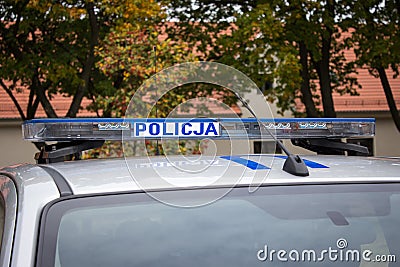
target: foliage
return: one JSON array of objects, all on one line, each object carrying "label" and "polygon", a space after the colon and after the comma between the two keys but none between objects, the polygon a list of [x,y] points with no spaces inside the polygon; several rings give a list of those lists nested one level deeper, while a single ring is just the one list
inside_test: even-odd
[{"label": "foliage", "polygon": [[390,69],[394,72],[393,78],[398,78],[399,74],[400,56],[400,2],[396,0],[384,1],[377,1],[368,0],[364,1],[354,1],[352,19],[356,22],[354,27],[353,40],[358,65],[363,67],[366,66],[372,75],[380,79],[388,104],[393,120],[400,133],[400,118],[399,111],[394,98],[391,86],[387,77],[387,70]]},{"label": "foliage", "polygon": [[[9,95],[19,110],[22,119],[29,119],[34,117],[39,103],[43,106],[48,117],[66,116],[75,117],[80,107],[80,103],[84,97],[94,98],[99,95],[108,95],[112,93],[112,85],[110,80],[97,68],[95,63],[100,59],[95,56],[95,48],[99,46],[103,39],[109,37],[109,33],[115,31],[122,31],[126,28],[135,29],[143,29],[155,24],[163,18],[160,14],[162,9],[162,5],[152,0],[122,1],[117,2],[108,0],[95,1],[85,0],[72,0],[53,1],[47,0],[25,1],[6,0],[0,2],[0,37],[2,41],[0,45],[0,58],[1,62],[0,79],[0,85]],[[74,97],[67,114],[57,114],[50,101],[55,94],[62,94]],[[28,109],[25,113],[22,109],[14,95],[22,90],[30,90]]]},{"label": "foliage", "polygon": [[[26,113],[19,107],[21,118],[26,119],[33,118],[40,102],[44,107],[49,117],[57,116],[48,101],[55,93],[72,93],[82,82],[77,70],[83,67],[80,56],[84,57],[87,46],[87,33],[85,21],[75,20],[74,15],[75,9],[65,7],[61,4],[50,5],[48,1],[1,1],[0,14],[1,19],[0,30],[0,37],[2,41],[0,47],[0,60],[1,64],[0,77],[2,86],[10,96],[22,90],[30,90],[30,97]],[[74,43],[72,50],[70,43]]]},{"label": "foliage", "polygon": [[[357,93],[356,89],[360,88],[356,78],[356,72],[354,67],[354,63],[344,58],[344,51],[349,48],[346,34],[348,27],[343,22],[343,18],[348,18],[350,1],[345,0],[309,1],[298,0],[290,2],[287,6],[284,1],[275,1],[275,9],[278,10],[277,15],[282,21],[285,21],[285,34],[289,42],[295,42],[298,47],[300,61],[302,62],[302,71],[301,73],[303,81],[301,90],[303,103],[309,108],[310,104],[314,106],[314,102],[319,103],[319,96],[322,101],[323,106],[324,116],[331,117],[336,117],[332,96],[332,92],[336,91],[342,94],[348,93],[353,95]],[[308,115],[316,116],[315,111],[307,110]],[[319,86],[319,92],[314,91]],[[305,99],[307,95],[310,99]],[[313,100],[309,97],[313,95]]]},{"label": "foliage", "polygon": [[355,53],[357,57],[357,64],[361,66],[367,66],[371,74],[378,78],[377,68],[382,66],[386,69],[391,68],[395,74],[395,78],[399,75],[400,53],[400,22],[400,9],[400,5],[396,6],[396,1],[375,1],[368,0],[364,1],[354,1],[352,19],[356,21],[356,26],[354,27],[353,40],[355,48]]},{"label": "foliage", "polygon": [[[325,116],[336,116],[332,99],[332,92],[355,94],[360,87],[357,82],[355,66],[367,66],[370,72],[385,83],[385,69],[391,68],[397,77],[399,73],[400,51],[399,17],[400,5],[398,0],[383,1],[379,0],[352,1],[344,0],[307,1],[261,0],[184,0],[168,1],[142,0],[100,1],[82,0],[2,0],[0,4],[0,87],[4,89],[16,106],[22,119],[34,118],[39,105],[43,106],[48,117],[76,116],[83,98],[87,97],[93,102],[90,108],[100,116],[123,116],[130,99],[142,82],[164,68],[176,63],[200,59],[220,62],[237,68],[252,78],[264,92],[269,101],[276,101],[281,112],[288,110],[295,112],[295,101],[298,96],[305,105],[308,116],[320,116],[315,107],[322,100]],[[152,116],[164,117],[179,104],[196,96],[206,97],[215,94],[215,87],[203,84],[182,86],[164,96],[153,111]],[[67,114],[57,114],[50,101],[56,93],[74,97]],[[28,109],[24,111],[14,95],[23,90],[29,90]],[[231,105],[237,101],[234,96],[221,88],[224,103]],[[357,57],[357,62],[349,62],[344,57],[345,49],[354,49]],[[385,91],[389,102],[391,90],[387,85]],[[397,109],[394,105],[391,109],[395,115]]]},{"label": "foliage", "polygon": [[[303,0],[287,1],[278,0],[274,1],[260,0],[256,1],[214,0],[179,0],[170,4],[171,11],[169,15],[179,21],[176,25],[169,27],[170,38],[184,38],[190,43],[197,46],[204,58],[217,61],[235,66],[256,81],[260,88],[275,87],[265,92],[268,100],[272,101],[276,100],[281,112],[288,110],[294,111],[294,100],[299,97],[307,107],[313,106],[306,112],[310,116],[318,116],[315,106],[321,98],[324,108],[325,116],[335,116],[332,98],[332,92],[356,94],[359,87],[353,62],[348,62],[344,57],[344,51],[349,48],[349,41],[341,35],[347,31],[348,25],[342,22],[350,13],[349,8],[352,2],[345,0],[307,1]],[[321,88],[318,93],[315,88]]]},{"label": "foliage", "polygon": [[[180,62],[193,61],[195,57],[184,43],[173,42],[168,39],[162,40],[155,26],[151,26],[144,29],[132,30],[126,29],[118,32],[114,31],[109,34],[98,48],[96,52],[100,59],[97,65],[102,72],[112,81],[112,86],[109,90],[110,93],[106,95],[97,95],[94,104],[90,107],[95,110],[102,110],[105,117],[120,117],[125,115],[125,112],[131,98],[144,81],[154,75],[157,71],[173,65]],[[173,107],[183,101],[192,94],[190,91],[182,91],[178,93],[172,92],[168,95],[164,97],[166,104],[169,104]],[[160,116],[164,117],[168,115],[167,110],[164,113],[160,103]]]},{"label": "foliage", "polygon": [[221,49],[221,55],[219,61],[232,66],[246,74],[261,88],[266,84],[274,84],[274,92],[266,91],[267,99],[271,102],[277,100],[277,105],[281,111],[290,110],[294,111],[295,92],[301,80],[299,75],[300,67],[296,54],[296,50],[294,46],[283,38],[284,27],[278,19],[274,17],[273,12],[269,4],[262,4],[242,15],[238,14],[234,26],[231,27],[229,32],[220,35],[216,43]]},{"label": "foliage", "polygon": [[109,158],[111,157],[116,158],[126,156],[126,157],[135,156],[158,155],[197,155],[202,153],[207,147],[207,142],[203,142],[196,140],[166,140],[158,142],[154,141],[146,140],[144,146],[140,144],[141,141],[135,141],[127,142],[123,145],[121,141],[106,141],[102,147],[85,151],[82,156],[83,159],[100,158]]}]

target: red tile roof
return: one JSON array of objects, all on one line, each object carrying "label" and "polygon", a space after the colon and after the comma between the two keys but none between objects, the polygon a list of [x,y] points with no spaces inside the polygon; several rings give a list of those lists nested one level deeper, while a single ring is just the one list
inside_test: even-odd
[{"label": "red tile roof", "polygon": [[[348,94],[342,95],[333,92],[333,98],[336,112],[351,112],[374,111],[389,111],[389,109],[380,79],[381,78],[376,78],[369,73],[367,67],[363,68],[357,68],[357,79],[362,88],[356,91],[360,94],[357,96],[352,96]],[[386,70],[387,75],[398,109],[400,109],[400,77],[396,78],[393,78],[394,72],[391,70]],[[354,61],[356,57],[353,49],[345,51],[345,58],[350,61]],[[298,110],[304,110],[303,104],[298,100]],[[347,32],[342,34],[342,38],[349,37],[351,33]],[[322,110],[322,103],[317,107]]]},{"label": "red tile roof", "polygon": [[[183,117],[194,117],[198,116],[211,117],[234,117],[242,113],[240,108],[238,105],[234,105],[231,107],[229,107],[216,98],[196,98],[190,100],[181,106],[187,108],[185,109],[178,108],[176,113],[172,116]],[[186,104],[192,105],[190,106]]]},{"label": "red tile roof", "polygon": [[[6,92],[0,87],[0,119],[13,119],[20,118],[18,111],[14,104]],[[72,98],[70,97],[65,97],[58,95],[51,99],[51,102],[56,113],[60,117],[64,117],[68,111]],[[231,108],[232,110],[224,108],[223,105],[211,102],[207,102],[207,108],[212,112],[210,113],[222,116],[232,116],[232,111],[236,113],[236,114],[240,114],[241,112],[240,108],[236,105]],[[29,95],[29,90],[26,89],[19,93],[14,93],[23,110],[26,113]],[[96,113],[87,111],[86,108],[81,108],[77,116],[80,117],[96,117]],[[188,112],[178,111],[178,116],[196,115],[196,108],[190,108]],[[40,103],[38,109],[36,113],[36,118],[47,117]],[[192,100],[191,103],[195,106],[204,104],[204,101]],[[84,99],[81,104],[82,107],[85,107],[90,104],[91,101],[87,99]]]},{"label": "red tile roof", "polygon": [[[333,93],[335,108],[337,112],[368,111],[387,111],[389,110],[383,89],[379,79],[369,74],[367,68],[359,68],[357,77],[359,82],[363,88],[358,90],[359,96],[341,95],[337,93]],[[17,109],[5,91],[0,86],[0,119],[11,118],[20,118]],[[68,97],[57,95],[51,101],[56,113],[59,117],[65,116],[67,112],[72,99]],[[393,78],[393,71],[387,69],[387,74],[396,103],[400,110],[400,77],[396,79]],[[15,95],[23,110],[26,113],[29,94],[29,90],[26,89]],[[93,112],[87,111],[85,107],[91,102],[85,98],[81,104],[82,107],[77,116],[80,117],[93,117],[97,115]],[[217,106],[210,104],[213,113],[222,115],[230,111]],[[351,50],[345,51],[345,57],[349,60],[355,60],[355,53]],[[36,118],[47,117],[40,104],[36,114]],[[298,110],[304,110],[303,104],[298,100],[297,105]],[[237,114],[241,113],[240,108],[236,106],[232,108]],[[349,33],[344,33],[344,37],[349,35]],[[322,104],[318,107],[322,110]],[[190,114],[195,113],[191,109]]]},{"label": "red tile roof", "polygon": [[[383,89],[379,78],[376,78],[369,74],[368,69],[358,69],[358,80],[362,87],[363,88],[358,90],[360,95],[356,96],[333,94],[336,112],[346,112],[375,111],[387,111],[389,110]],[[0,119],[20,118],[17,109],[5,91],[0,88]],[[72,99],[69,97],[64,97],[60,95],[56,95],[51,101],[54,108],[58,116],[63,117],[67,112]],[[393,72],[388,70],[387,73],[392,89],[396,103],[400,109],[400,78],[396,79],[393,78]],[[26,112],[29,94],[29,90],[23,90],[23,92],[14,94],[16,97],[24,112]],[[78,117],[95,117],[96,113],[87,111],[86,108],[81,108],[78,114]],[[214,106],[210,107],[215,114],[224,114],[229,111]],[[36,118],[46,117],[46,114],[40,104],[36,113]],[[90,104],[90,100],[84,99],[81,105],[85,107]],[[233,108],[236,113],[240,113],[240,109],[237,106]],[[299,109],[302,109],[302,104],[299,104]],[[188,113],[193,114],[192,110]]]},{"label": "red tile roof", "polygon": [[[13,119],[20,118],[20,116],[17,109],[8,94],[0,87],[0,119]],[[51,102],[56,113],[60,117],[64,117],[68,111],[72,98],[70,97],[65,97],[58,95],[52,98]],[[25,114],[26,114],[29,96],[29,90],[27,89],[19,93],[14,93],[17,100]],[[85,108],[81,108],[78,114],[79,117],[93,117],[97,114],[87,111]],[[41,105],[39,103],[38,109],[36,113],[36,118],[47,117]],[[85,107],[90,104],[90,100],[84,99],[81,105]]]},{"label": "red tile roof", "polygon": [[[345,95],[341,96],[335,93],[333,96],[334,98],[334,103],[336,111],[342,112],[359,111],[388,111],[389,109],[383,89],[379,78],[376,78],[369,74],[368,69],[359,69],[358,80],[361,85],[362,85],[362,89],[358,89],[359,96],[355,96]],[[393,72],[388,70],[387,74],[397,106],[400,110],[400,78],[394,79],[393,76]]]}]

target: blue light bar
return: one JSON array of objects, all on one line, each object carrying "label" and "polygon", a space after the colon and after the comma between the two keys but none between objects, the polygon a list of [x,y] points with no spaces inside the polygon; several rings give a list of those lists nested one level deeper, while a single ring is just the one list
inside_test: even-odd
[{"label": "blue light bar", "polygon": [[[35,142],[52,141],[97,140],[123,140],[160,139],[202,139],[206,138],[215,139],[273,139],[260,125],[255,118],[240,119],[236,118],[170,118],[166,119],[156,118],[77,118],[71,119],[37,119],[25,121],[22,126],[24,139]],[[300,119],[296,118],[286,118],[282,119],[259,119],[278,139],[311,138],[340,138],[373,136],[375,132],[375,119],[351,119],[315,118]]]}]

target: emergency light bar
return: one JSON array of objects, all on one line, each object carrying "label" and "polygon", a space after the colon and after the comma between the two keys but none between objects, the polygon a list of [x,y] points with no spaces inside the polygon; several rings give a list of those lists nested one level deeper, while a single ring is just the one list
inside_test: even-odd
[{"label": "emergency light bar", "polygon": [[[23,122],[22,128],[24,139],[35,142],[54,141],[95,140],[126,140],[157,139],[201,139],[205,138],[216,139],[272,139],[260,126],[255,118],[240,119],[236,118],[169,118],[165,119],[157,118],[68,118],[66,119],[35,119]],[[369,118],[354,119],[314,118],[301,119],[297,118],[259,119],[278,139],[319,138],[340,138],[373,136],[375,132],[375,119]]]}]

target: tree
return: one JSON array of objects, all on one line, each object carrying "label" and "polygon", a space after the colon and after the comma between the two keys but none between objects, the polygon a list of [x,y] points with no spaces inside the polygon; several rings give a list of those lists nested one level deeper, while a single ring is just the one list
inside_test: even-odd
[{"label": "tree", "polygon": [[301,81],[299,74],[301,68],[296,55],[296,48],[283,37],[284,27],[280,21],[273,15],[273,11],[269,4],[261,4],[242,15],[237,14],[234,26],[222,33],[216,42],[216,46],[219,47],[220,55],[218,61],[234,67],[246,74],[261,88],[274,85],[273,91],[265,89],[268,99],[272,102],[276,100],[277,105],[281,111],[290,110],[294,112],[296,92]]},{"label": "tree", "polygon": [[[2,1],[0,9],[1,15],[1,37],[2,41],[0,46],[1,52],[1,69],[0,73],[1,79],[1,85],[11,98],[16,106],[22,119],[29,119],[34,117],[39,103],[42,105],[46,113],[50,117],[55,117],[57,116],[49,101],[49,96],[53,95],[56,90],[57,81],[71,84],[78,83],[78,77],[71,70],[70,65],[66,59],[68,51],[63,49],[63,47],[54,45],[55,41],[63,39],[70,40],[68,35],[61,33],[60,29],[53,23],[51,18],[44,13],[40,5],[35,6],[28,1]],[[15,93],[26,88],[30,90],[28,106],[25,114],[14,96]],[[49,74],[57,72],[59,73],[55,75]],[[53,57],[56,53],[59,57]]]},{"label": "tree", "polygon": [[[155,25],[151,25],[143,29],[134,29],[126,25],[125,29],[118,31],[112,31],[97,49],[96,53],[100,59],[97,64],[102,73],[112,81],[112,89],[110,94],[99,94],[94,96],[95,100],[89,108],[97,112],[103,111],[103,116],[108,117],[120,117],[124,116],[129,103],[136,91],[142,84],[147,79],[162,69],[169,67],[180,62],[193,61],[196,59],[194,55],[184,42],[173,42],[169,39],[161,40]],[[195,97],[199,93],[192,90],[184,90],[185,88],[180,89],[169,92],[158,105],[157,117],[166,117],[173,108],[182,102],[189,98]],[[144,102],[140,102],[136,105],[144,104]]]},{"label": "tree", "polygon": [[[211,37],[204,37],[205,43],[199,47],[207,59],[242,65],[241,70],[259,82],[260,87],[266,82],[272,84],[279,75],[287,82],[284,89],[279,85],[273,90],[267,92],[269,100],[277,99],[282,111],[289,109],[294,105],[294,100],[299,94],[298,89],[300,89],[301,100],[305,105],[308,116],[320,116],[314,105],[318,95],[315,91],[318,82],[325,116],[330,117],[336,117],[332,97],[332,91],[355,94],[358,86],[355,76],[354,63],[346,61],[344,57],[345,43],[340,43],[341,32],[347,29],[343,27],[342,20],[348,13],[349,1],[339,1],[329,0],[320,2],[299,0],[291,1],[236,1],[232,0],[220,1],[215,0],[197,1],[180,0],[173,3],[173,8],[180,7],[176,11],[172,11],[170,15],[179,21],[177,29],[170,29],[171,36],[177,35],[181,38],[188,35],[188,41],[199,39],[195,37],[204,36],[208,33]],[[283,70],[287,70],[287,74],[276,72],[278,63],[289,63]],[[276,70],[273,74],[259,69]],[[271,53],[260,53],[260,49],[266,49]],[[297,84],[297,90],[287,85]],[[287,61],[290,55],[295,55],[293,60]],[[236,60],[240,54],[240,63]],[[221,49],[221,44],[228,49]],[[241,25],[233,28],[233,24]],[[271,55],[276,60],[270,60]],[[284,57],[284,50],[288,56]]]},{"label": "tree", "polygon": [[354,3],[353,10],[353,18],[356,22],[354,25],[355,31],[353,34],[355,46],[355,51],[357,58],[357,63],[362,67],[367,66],[370,73],[377,78],[380,78],[383,89],[387,100],[391,115],[399,132],[400,130],[400,118],[399,111],[396,105],[386,71],[388,69],[392,69],[394,73],[394,78],[397,78],[399,74],[400,54],[400,1],[396,0],[386,1],[358,1]]},{"label": "tree", "polygon": [[275,84],[275,92],[266,91],[270,101],[278,100],[278,105],[282,111],[292,109],[295,97],[293,86],[299,82],[298,72],[299,68],[292,46],[284,42],[280,35],[283,28],[281,22],[274,18],[270,6],[264,1],[229,1],[207,0],[201,1],[193,0],[172,1],[169,5],[169,17],[179,22],[172,24],[166,23],[167,32],[172,40],[183,39],[195,48],[201,59],[211,61],[216,61],[234,67],[249,76],[260,88]]},{"label": "tree", "polygon": [[[42,105],[48,117],[56,117],[60,115],[55,112],[49,100],[58,93],[74,97],[67,113],[61,116],[75,117],[79,109],[83,98],[101,94],[110,94],[113,87],[108,78],[94,64],[99,60],[94,51],[111,30],[123,29],[125,24],[142,27],[160,22],[161,5],[152,1],[120,1],[116,3],[108,0],[96,1],[75,0],[71,1],[53,1],[47,0],[35,1],[21,0],[15,1],[5,0],[0,2],[0,16],[1,20],[0,31],[0,58],[1,62],[0,79],[0,85],[8,94],[16,106],[22,119],[30,119],[34,117],[39,104]],[[27,111],[23,111],[15,96],[21,90],[30,90]]]},{"label": "tree", "polygon": [[[354,62],[349,62],[344,56],[344,52],[347,47],[348,40],[342,37],[342,34],[348,30],[343,23],[343,18],[347,17],[349,4],[348,1],[338,1],[330,0],[317,2],[311,1],[298,0],[289,2],[283,1],[272,1],[270,5],[274,11],[273,15],[281,22],[284,28],[281,38],[286,45],[293,44],[297,51],[297,57],[301,66],[300,72],[301,80],[299,88],[301,100],[305,106],[307,116],[312,117],[320,116],[315,106],[315,102],[321,99],[323,108],[323,115],[326,117],[336,117],[332,95],[334,91],[344,94],[346,93],[357,94],[356,90],[359,86],[355,75]],[[298,95],[299,91],[293,91]],[[318,87],[319,92],[315,91]]]}]

